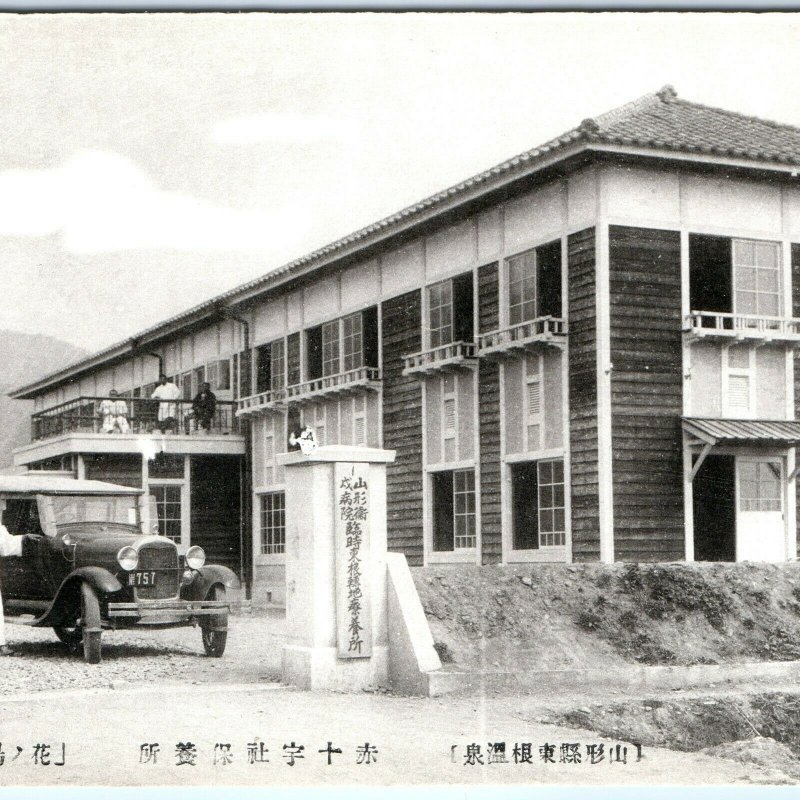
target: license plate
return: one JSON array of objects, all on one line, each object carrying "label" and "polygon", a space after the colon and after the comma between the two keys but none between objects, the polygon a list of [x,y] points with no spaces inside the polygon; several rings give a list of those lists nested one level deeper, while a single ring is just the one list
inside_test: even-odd
[{"label": "license plate", "polygon": [[155,586],[156,582],[156,571],[135,571],[130,573],[129,574],[129,585],[138,587]]}]

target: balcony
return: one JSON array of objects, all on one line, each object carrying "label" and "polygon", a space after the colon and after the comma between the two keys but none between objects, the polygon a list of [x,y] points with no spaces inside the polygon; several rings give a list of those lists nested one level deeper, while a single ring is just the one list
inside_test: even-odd
[{"label": "balcony", "polygon": [[242,398],[238,402],[236,413],[236,417],[243,417],[255,415],[272,411],[282,411],[286,406],[286,401],[287,393],[285,389],[277,389],[259,393],[254,395]]},{"label": "balcony", "polygon": [[120,433],[118,428],[112,433],[103,429],[107,418],[101,413],[101,404],[105,401],[124,401],[128,412],[122,416],[127,424],[127,434],[137,435],[159,433],[159,404],[170,405],[177,427],[170,433],[182,436],[205,435],[226,435],[238,433],[238,423],[235,416],[235,403],[231,401],[218,401],[208,432],[201,428],[194,416],[191,401],[183,400],[165,401],[140,398],[118,397],[81,397],[33,414],[31,419],[32,425],[31,438],[34,442],[71,433],[101,434],[112,436]]},{"label": "balcony", "polygon": [[477,367],[477,345],[473,342],[460,341],[413,354],[404,357],[404,368],[402,374],[406,376],[418,375],[423,376],[444,372],[465,369],[473,369]]},{"label": "balcony", "polygon": [[716,312],[693,311],[685,319],[683,329],[689,343],[706,340],[735,342],[740,341],[749,341],[785,343],[800,347],[800,318],[747,315]]},{"label": "balcony", "polygon": [[[152,458],[158,451],[189,455],[243,455],[245,450],[244,437],[240,432],[234,402],[218,400],[208,431],[201,427],[192,412],[192,402],[184,400],[164,401],[141,398],[120,397],[114,398],[84,396],[35,413],[31,417],[31,443],[14,450],[14,464],[22,466],[73,453],[137,453]],[[124,401],[128,412],[119,416],[126,422],[109,430],[108,415],[101,414],[101,405],[106,400]],[[160,403],[170,404],[175,425],[161,433],[158,417]]]},{"label": "balcony", "polygon": [[478,353],[480,357],[501,358],[538,347],[545,346],[563,347],[567,340],[567,324],[564,319],[546,316],[480,335],[478,339]]},{"label": "balcony", "polygon": [[288,386],[286,390],[286,401],[291,404],[302,404],[336,396],[345,396],[380,390],[382,385],[380,370],[374,367],[362,367],[345,372],[313,379],[299,384]]}]

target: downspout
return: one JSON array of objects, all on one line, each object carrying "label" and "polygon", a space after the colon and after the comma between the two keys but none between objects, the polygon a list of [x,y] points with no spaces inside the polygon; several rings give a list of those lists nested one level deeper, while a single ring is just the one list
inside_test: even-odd
[{"label": "downspout", "polygon": [[[251,429],[249,420],[245,418],[239,418],[240,431],[244,437],[245,441],[244,470],[240,472],[240,575],[245,586],[245,597],[249,600],[252,596],[253,564],[252,539],[252,452]],[[225,315],[242,326],[243,342],[243,352],[250,353],[250,326],[248,321],[235,315],[229,310],[225,310]],[[241,392],[241,355],[239,360],[240,374],[237,378],[238,382],[237,393]]]}]

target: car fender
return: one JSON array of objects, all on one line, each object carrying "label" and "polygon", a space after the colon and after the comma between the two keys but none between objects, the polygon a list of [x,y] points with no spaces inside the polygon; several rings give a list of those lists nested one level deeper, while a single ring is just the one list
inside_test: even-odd
[{"label": "car fender", "polygon": [[212,564],[201,567],[198,571],[200,576],[191,584],[191,591],[194,599],[201,599],[205,597],[211,587],[216,584],[220,584],[229,589],[240,589],[240,581],[234,572],[230,569],[221,565]]},{"label": "car fender", "polygon": [[79,567],[69,574],[61,584],[47,611],[32,624],[36,626],[49,626],[63,622],[62,616],[63,604],[67,595],[74,590],[82,583],[86,583],[99,593],[105,594],[117,592],[123,588],[121,583],[111,572],[104,568],[96,566]]}]

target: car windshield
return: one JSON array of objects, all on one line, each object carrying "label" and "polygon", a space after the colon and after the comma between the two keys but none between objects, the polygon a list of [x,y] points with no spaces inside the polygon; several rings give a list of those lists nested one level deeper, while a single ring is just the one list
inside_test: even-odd
[{"label": "car windshield", "polygon": [[117,523],[131,525],[136,525],[138,521],[137,496],[133,495],[125,495],[115,496],[111,495],[97,496],[75,495],[77,496],[56,496],[52,498],[52,505],[54,513],[54,521],[56,525],[62,525],[75,523],[98,522]]}]

